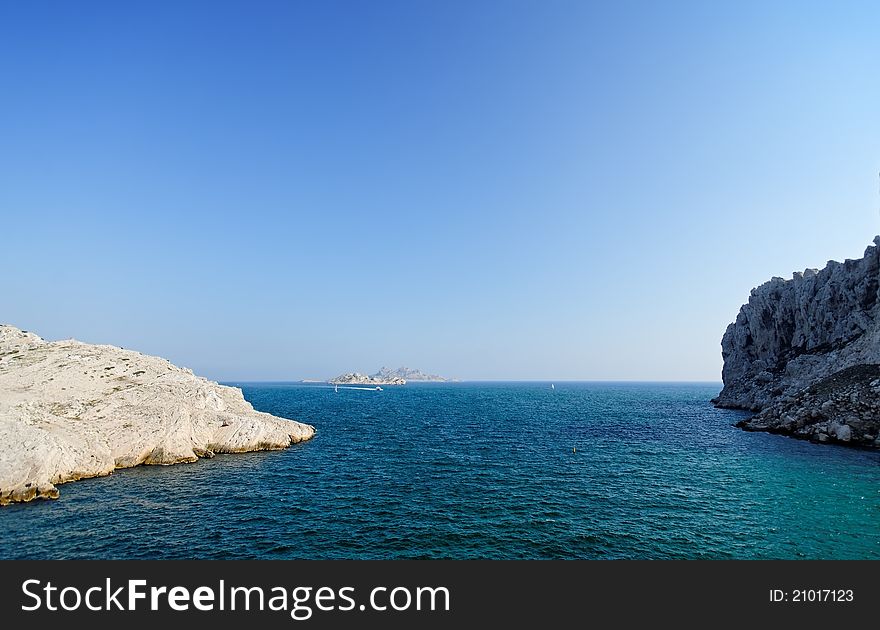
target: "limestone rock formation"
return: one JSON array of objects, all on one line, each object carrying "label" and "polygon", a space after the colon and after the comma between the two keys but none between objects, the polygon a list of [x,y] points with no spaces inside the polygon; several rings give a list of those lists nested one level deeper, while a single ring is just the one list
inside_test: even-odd
[{"label": "limestone rock formation", "polygon": [[716,400],[718,406],[759,410],[775,398],[793,394],[843,368],[859,364],[880,363],[880,246],[879,236],[860,259],[839,263],[831,260],[822,271],[809,270],[794,274],[791,280],[775,278],[753,290],[747,304],[742,307],[734,323],[730,324],[722,340],[723,372],[724,388]]},{"label": "limestone rock formation", "polygon": [[146,464],[170,464],[195,461],[214,454],[279,449],[313,437],[315,427],[255,411],[238,389],[211,382],[165,360],[107,345],[93,345],[71,340],[47,342],[36,335],[10,326],[0,326],[0,503],[58,497],[57,484],[111,473],[114,469]]},{"label": "limestone rock formation", "polygon": [[[717,406],[763,412],[747,428],[794,433],[801,430],[799,437],[814,437],[805,427],[812,423],[804,421],[801,426],[781,418],[795,406],[809,404],[808,387],[829,384],[853,386],[849,412],[835,394],[828,394],[835,407],[835,419],[866,414],[878,392],[851,382],[853,375],[869,372],[872,366],[880,363],[880,237],[876,237],[861,259],[839,262],[831,261],[820,271],[810,269],[794,273],[792,279],[774,278],[752,291],[748,303],[742,307],[734,323],[730,324],[722,339],[723,389],[714,402]],[[854,434],[871,436],[870,428],[854,430]],[[859,372],[841,372],[856,366],[864,366]]]}]

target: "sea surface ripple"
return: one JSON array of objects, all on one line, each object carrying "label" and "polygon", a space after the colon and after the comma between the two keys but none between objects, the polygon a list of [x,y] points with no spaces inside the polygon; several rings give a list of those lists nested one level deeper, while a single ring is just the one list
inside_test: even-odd
[{"label": "sea surface ripple", "polygon": [[238,384],[257,409],[316,425],[316,438],[283,451],[225,455],[187,465],[136,467],[106,477],[62,485],[60,499],[0,508],[0,558],[572,558],[880,558],[880,453],[833,446],[821,446],[773,435],[743,432],[731,426],[743,413],[713,408],[707,401],[719,391],[719,384],[555,383],[490,383],[410,384],[377,392],[339,390],[313,384]]}]

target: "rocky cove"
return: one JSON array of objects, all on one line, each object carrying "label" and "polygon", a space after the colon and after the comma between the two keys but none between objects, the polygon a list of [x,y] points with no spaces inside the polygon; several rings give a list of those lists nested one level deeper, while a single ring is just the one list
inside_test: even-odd
[{"label": "rocky cove", "polygon": [[223,386],[196,375],[163,359],[112,346],[87,344],[74,340],[48,342],[34,334],[6,325],[0,327],[0,452],[0,505],[40,498],[58,498],[58,484],[85,478],[108,475],[115,469],[147,464],[173,464],[193,461],[216,454],[281,449],[314,436],[313,426],[256,411],[237,388]]},{"label": "rocky cove", "polygon": [[[57,485],[78,479],[107,475],[115,469],[147,464],[174,464],[225,453],[280,449],[311,438],[316,431],[312,426],[254,410],[237,388],[219,385],[163,359],[112,346],[87,344],[74,340],[48,342],[33,333],[0,325],[0,445],[0,504],[58,497]],[[774,278],[755,289],[722,338],[723,389],[713,401],[717,407],[749,410],[756,414],[737,425],[746,430],[778,433],[817,442],[880,448],[880,240],[877,236],[861,258],[794,273],[791,279]],[[372,376],[346,375],[351,383],[363,379],[405,383],[405,377],[424,380],[448,380],[403,368],[393,371],[385,369]],[[330,382],[346,382],[346,376]]]},{"label": "rocky cove", "polygon": [[822,443],[833,443],[880,448],[880,270],[880,239],[878,235],[859,260],[829,261],[823,270],[810,269],[794,273],[791,279],[774,278],[753,290],[734,321],[729,325],[722,339],[723,389],[713,401],[717,407],[751,410],[757,415],[737,423],[742,429],[778,433]]}]

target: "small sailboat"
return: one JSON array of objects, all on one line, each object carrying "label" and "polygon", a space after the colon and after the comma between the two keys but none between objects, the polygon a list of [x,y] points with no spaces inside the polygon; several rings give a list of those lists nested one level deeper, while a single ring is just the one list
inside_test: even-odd
[{"label": "small sailboat", "polygon": [[334,389],[335,393],[338,393],[338,384],[334,384]]},{"label": "small sailboat", "polygon": [[555,390],[555,385],[553,384],[551,384],[551,389],[554,390]]}]

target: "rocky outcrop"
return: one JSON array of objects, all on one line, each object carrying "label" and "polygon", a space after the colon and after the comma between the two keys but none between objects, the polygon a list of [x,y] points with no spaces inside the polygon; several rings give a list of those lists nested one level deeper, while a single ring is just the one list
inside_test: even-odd
[{"label": "rocky outcrop", "polygon": [[811,270],[795,273],[790,280],[775,278],[753,290],[747,304],[742,307],[734,323],[730,324],[722,339],[723,373],[724,388],[714,402],[719,406],[757,411],[781,397],[790,396],[844,368],[856,365],[880,363],[880,237],[876,237],[874,246],[867,247],[863,258],[842,263],[830,261],[822,271]]},{"label": "rocky outcrop", "polygon": [[328,382],[335,385],[369,385],[373,386],[384,385],[405,385],[407,380],[397,377],[381,378],[374,376],[370,376],[356,372],[339,375]]},{"label": "rocky outcrop", "polygon": [[[717,406],[763,412],[746,428],[771,430],[813,436],[811,426],[818,423],[817,435],[821,435],[822,423],[830,417],[812,424],[805,419],[801,426],[782,418],[796,408],[820,415],[821,410],[803,407],[819,399],[807,395],[808,389],[821,383],[847,383],[858,396],[874,397],[873,388],[864,388],[849,380],[856,372],[844,372],[849,368],[880,364],[880,237],[876,237],[861,259],[839,262],[831,261],[820,271],[812,269],[794,273],[792,279],[774,278],[752,291],[748,303],[742,307],[734,323],[730,324],[722,339],[723,389],[714,402]],[[844,401],[835,395],[829,398],[836,407],[834,418],[857,417],[873,406],[872,400],[853,400],[850,411],[846,411]],[[870,436],[872,429],[866,428],[864,435]]]},{"label": "rocky outcrop", "polygon": [[58,497],[57,485],[68,481],[110,474],[114,469],[146,464],[173,464],[224,453],[279,449],[313,437],[315,427],[255,411],[238,389],[211,382],[165,360],[107,345],[91,345],[72,340],[47,342],[35,335],[10,326],[0,326],[0,503]]}]

